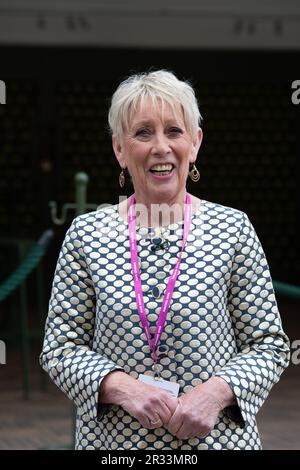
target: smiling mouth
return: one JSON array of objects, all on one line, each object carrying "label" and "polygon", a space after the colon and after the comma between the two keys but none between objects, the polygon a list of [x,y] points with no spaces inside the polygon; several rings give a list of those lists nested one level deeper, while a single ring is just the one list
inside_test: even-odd
[{"label": "smiling mouth", "polygon": [[168,175],[172,173],[174,169],[174,165],[166,165],[168,166],[163,165],[160,167],[153,168],[149,170],[150,172],[158,176],[163,176]]},{"label": "smiling mouth", "polygon": [[175,172],[175,168],[173,166],[172,170],[164,171],[150,171],[151,175],[151,178],[157,182],[163,182],[168,181],[172,179]]}]

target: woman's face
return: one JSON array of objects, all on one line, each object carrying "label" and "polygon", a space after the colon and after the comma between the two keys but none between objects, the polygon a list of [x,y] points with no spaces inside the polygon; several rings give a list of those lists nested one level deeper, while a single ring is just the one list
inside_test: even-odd
[{"label": "woman's face", "polygon": [[169,103],[165,103],[163,115],[159,109],[157,113],[148,98],[144,103],[142,108],[139,106],[130,123],[129,127],[120,143],[113,135],[113,145],[116,156],[122,168],[127,168],[131,176],[137,200],[144,203],[159,202],[177,202],[185,192],[186,183],[190,162],[195,162],[202,138],[202,132],[199,127],[196,143],[193,141],[185,126],[181,109],[174,115]]}]

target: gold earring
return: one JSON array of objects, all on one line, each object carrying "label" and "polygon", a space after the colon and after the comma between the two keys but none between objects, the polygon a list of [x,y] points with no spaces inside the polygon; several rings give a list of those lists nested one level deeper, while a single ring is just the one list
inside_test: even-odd
[{"label": "gold earring", "polygon": [[193,167],[192,168],[189,172],[189,175],[192,181],[195,182],[199,181],[200,179],[200,173],[196,166],[195,167],[195,163],[193,163]]},{"label": "gold earring", "polygon": [[124,169],[122,169],[120,174],[119,177],[119,184],[122,189],[125,185],[125,174]]}]

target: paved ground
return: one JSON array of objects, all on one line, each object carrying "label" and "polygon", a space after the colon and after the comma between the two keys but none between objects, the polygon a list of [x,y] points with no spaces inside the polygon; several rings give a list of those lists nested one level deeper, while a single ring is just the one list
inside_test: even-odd
[{"label": "paved ground", "polygon": [[41,391],[40,382],[40,371],[38,365],[33,364],[31,373],[32,389],[30,400],[25,400],[23,396],[20,369],[18,362],[18,356],[14,354],[10,359],[13,360],[13,364],[5,366],[5,375],[4,372],[4,366],[0,366],[1,379],[0,390],[0,449],[32,449],[57,448],[70,445],[72,441],[71,430],[71,422],[72,406],[70,401],[57,388],[50,380],[47,384],[47,392]]},{"label": "paved ground", "polygon": [[[71,433],[71,421],[72,409],[71,402],[49,381],[47,392],[41,392],[40,387],[40,369],[37,363],[37,353],[33,354],[31,376],[33,387],[32,395],[30,400],[24,400],[22,395],[20,359],[18,354],[8,351],[7,358],[7,365],[0,367],[0,449],[34,449],[57,448],[71,445],[72,440]],[[300,365],[291,364],[279,383],[274,387],[267,401],[258,415],[258,423],[265,449],[300,449]],[[286,303],[280,305],[285,327],[291,342],[300,338],[300,303]],[[300,350],[297,356],[300,360]]]}]

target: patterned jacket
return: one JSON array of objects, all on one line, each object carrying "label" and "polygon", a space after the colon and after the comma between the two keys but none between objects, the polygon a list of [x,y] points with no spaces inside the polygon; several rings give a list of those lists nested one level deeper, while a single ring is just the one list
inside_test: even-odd
[{"label": "patterned jacket", "polygon": [[[261,444],[256,422],[256,415],[289,361],[289,341],[283,330],[266,257],[257,235],[247,215],[239,210],[202,199],[200,207],[193,217],[165,327],[160,344],[166,346],[167,353],[160,360],[162,378],[180,383],[180,395],[213,376],[222,377],[232,389],[238,404],[222,411],[214,428],[207,437],[179,440],[164,428],[146,430],[120,406],[104,407],[99,403],[98,392],[102,379],[112,371],[119,368],[137,379],[139,374],[152,374],[148,343],[137,312],[131,266],[127,223],[120,216],[115,205],[76,217],[67,231],[56,266],[40,363],[55,383],[77,405],[76,449],[261,449]],[[143,226],[137,230],[137,238],[144,300],[151,332],[155,331],[161,300],[153,297],[152,290],[155,285],[166,286],[170,271],[174,266],[181,248],[182,223],[168,226],[165,235],[170,245],[167,252],[153,252]]]}]

